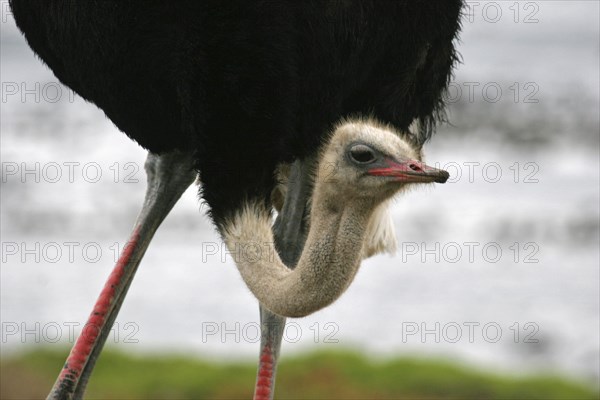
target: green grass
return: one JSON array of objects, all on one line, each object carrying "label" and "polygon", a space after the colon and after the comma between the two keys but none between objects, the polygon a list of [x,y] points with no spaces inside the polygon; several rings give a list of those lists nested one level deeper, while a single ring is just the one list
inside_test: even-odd
[{"label": "green grass", "polygon": [[[445,361],[410,358],[397,358],[376,362],[354,352],[321,351],[296,357],[284,358],[279,367],[275,398],[282,399],[520,399],[599,399],[599,394],[588,387],[556,376],[542,375],[522,377],[504,376],[465,367]],[[136,356],[109,350],[102,354],[87,390],[87,399],[251,399],[256,370],[254,363],[217,363],[189,357],[168,355],[160,356]],[[37,350],[1,361],[1,399],[44,398],[68,352]]]}]

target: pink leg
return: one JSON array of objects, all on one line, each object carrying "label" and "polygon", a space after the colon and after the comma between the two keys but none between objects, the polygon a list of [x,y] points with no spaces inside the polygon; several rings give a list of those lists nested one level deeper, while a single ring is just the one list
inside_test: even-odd
[{"label": "pink leg", "polygon": [[254,396],[254,400],[269,400],[273,399],[275,382],[275,378],[278,356],[280,351],[283,333],[285,326],[286,318],[276,315],[261,307],[260,309],[261,319],[261,345],[256,383]]},{"label": "pink leg", "polygon": [[47,399],[79,399],[83,397],[87,382],[100,352],[119,311],[138,266],[156,230],[189,185],[194,181],[196,174],[194,170],[191,155],[179,152],[173,152],[158,156],[149,153],[145,166],[148,177],[148,186],[142,211],[138,217],[129,241],[107,281],[81,334],[74,345],[58,378]]},{"label": "pink leg", "polygon": [[[312,184],[311,171],[316,160],[312,157],[307,159],[295,161],[290,170],[285,201],[274,227],[274,237],[277,250],[283,262],[290,268],[294,268],[301,254],[306,238],[307,228],[305,224],[308,200],[312,192]],[[285,328],[286,318],[273,313],[261,306],[260,310],[261,326],[261,344],[258,370],[254,396],[254,400],[273,400],[277,363],[281,346],[283,334]]]}]

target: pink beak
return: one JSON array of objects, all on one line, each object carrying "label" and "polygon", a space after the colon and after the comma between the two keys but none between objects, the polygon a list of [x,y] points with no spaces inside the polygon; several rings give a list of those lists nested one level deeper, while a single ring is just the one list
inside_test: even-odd
[{"label": "pink beak", "polygon": [[419,161],[413,160],[409,160],[397,161],[389,158],[384,161],[389,166],[381,168],[373,168],[368,171],[368,175],[398,178],[396,180],[400,182],[412,183],[423,182],[430,182],[445,183],[449,177],[449,173],[447,171],[431,167]]}]

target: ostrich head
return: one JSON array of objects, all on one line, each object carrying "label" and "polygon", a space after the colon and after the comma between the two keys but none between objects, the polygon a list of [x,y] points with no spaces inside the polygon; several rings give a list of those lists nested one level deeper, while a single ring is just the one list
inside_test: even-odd
[{"label": "ostrich head", "polygon": [[[315,186],[322,182],[319,192],[329,194],[320,198],[332,199],[330,207],[340,207],[343,201],[350,200],[355,202],[363,198],[368,208],[373,208],[373,202],[377,204],[366,227],[362,258],[366,258],[381,253],[395,254],[397,243],[394,225],[389,210],[388,198],[414,183],[423,182],[445,182],[448,176],[446,172],[429,167],[422,163],[421,145],[412,139],[411,135],[398,133],[392,127],[383,125],[372,119],[360,119],[339,122],[318,158],[319,162],[315,176]],[[273,192],[273,202],[278,211],[281,211],[286,193],[290,170],[289,165],[283,164],[278,171],[279,184]]]},{"label": "ostrich head", "polygon": [[342,207],[349,202],[363,203],[365,207],[372,208],[380,204],[411,184],[418,183],[446,182],[450,175],[445,171],[431,167],[421,162],[421,152],[419,147],[406,136],[396,133],[390,127],[381,125],[370,121],[354,121],[341,123],[334,131],[328,144],[324,147],[317,172],[315,190],[320,192],[318,197],[332,207]]}]

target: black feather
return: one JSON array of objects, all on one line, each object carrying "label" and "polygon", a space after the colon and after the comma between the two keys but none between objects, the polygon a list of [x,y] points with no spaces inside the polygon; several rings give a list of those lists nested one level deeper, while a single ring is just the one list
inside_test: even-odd
[{"label": "black feather", "polygon": [[248,198],[257,198],[269,204],[276,165],[316,152],[329,129],[340,119],[355,114],[369,115],[405,131],[414,119],[420,119],[422,129],[416,140],[421,144],[430,137],[436,122],[443,118],[443,95],[457,59],[454,43],[459,30],[462,0],[336,1],[130,1],[10,0],[14,17],[31,47],[63,83],[87,100],[95,104],[128,136],[153,153],[181,149],[194,151],[203,183],[202,195],[210,206],[217,225]]}]

